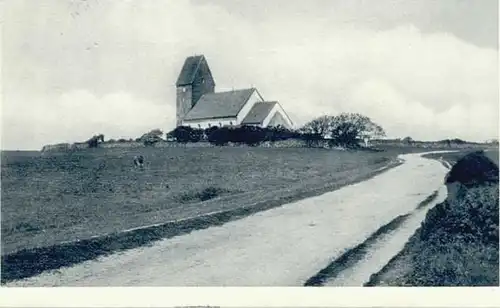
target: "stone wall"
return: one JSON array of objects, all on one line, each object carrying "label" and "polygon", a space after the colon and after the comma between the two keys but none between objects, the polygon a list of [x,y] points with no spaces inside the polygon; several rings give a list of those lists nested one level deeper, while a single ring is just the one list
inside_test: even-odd
[{"label": "stone wall", "polygon": [[65,151],[70,149],[71,148],[71,144],[67,143],[62,143],[58,144],[48,145],[43,146],[42,150],[41,150],[42,152],[51,151]]},{"label": "stone wall", "polygon": [[107,142],[101,143],[97,146],[99,147],[104,148],[127,148],[144,147],[144,144],[141,142],[132,141],[130,142]]},{"label": "stone wall", "polygon": [[[315,141],[308,145],[306,141],[297,139],[290,139],[286,140],[282,140],[272,142],[268,141],[264,142],[254,147],[277,148],[302,148],[306,147],[319,148],[331,148],[326,140]],[[184,143],[161,141],[156,143],[153,147],[160,148],[180,147],[187,148],[216,147],[216,146],[206,141],[191,143]],[[83,150],[89,147],[87,144],[78,144],[78,146],[67,143],[69,144],[46,145],[42,150],[43,152],[47,151],[52,152],[57,151]],[[146,146],[143,143],[134,141],[129,142],[108,142],[100,143],[98,147],[101,148],[141,148]],[[252,147],[248,145],[239,143],[229,143],[225,146],[232,147]]]}]

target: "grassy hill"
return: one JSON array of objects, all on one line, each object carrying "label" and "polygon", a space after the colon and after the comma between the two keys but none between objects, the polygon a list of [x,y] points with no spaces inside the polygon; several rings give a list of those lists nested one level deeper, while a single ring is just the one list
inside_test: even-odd
[{"label": "grassy hill", "polygon": [[[249,207],[267,203],[277,205],[337,188],[373,175],[375,170],[386,165],[395,158],[396,153],[350,152],[315,149],[289,149],[227,148],[183,148],[91,149],[69,153],[41,153],[2,152],[2,255],[21,249],[44,246],[147,225],[241,207]],[[145,155],[146,163],[144,170],[133,167],[133,157],[138,154]]]}]

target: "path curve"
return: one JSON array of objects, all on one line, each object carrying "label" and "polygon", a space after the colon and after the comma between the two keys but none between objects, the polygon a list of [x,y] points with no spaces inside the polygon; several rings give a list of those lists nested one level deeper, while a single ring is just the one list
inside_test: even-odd
[{"label": "path curve", "polygon": [[195,231],[189,234],[159,241],[148,247],[137,248],[57,270],[49,271],[28,279],[10,282],[5,286],[299,286],[348,249],[361,243],[380,227],[389,222],[397,216],[409,213],[432,192],[442,187],[447,169],[438,161],[420,157],[425,153],[400,155],[405,163],[366,181],[351,185],[329,193],[291,203],[216,227]]}]

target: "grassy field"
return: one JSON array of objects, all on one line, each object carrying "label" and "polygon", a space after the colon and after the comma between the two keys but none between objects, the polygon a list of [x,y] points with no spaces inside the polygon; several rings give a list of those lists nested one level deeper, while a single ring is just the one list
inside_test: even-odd
[{"label": "grassy field", "polygon": [[[424,157],[436,159],[441,158],[446,161],[453,165],[461,158],[468,154],[469,153],[476,151],[478,149],[471,149],[467,150],[462,150],[455,152],[446,153],[428,154],[424,155]],[[497,150],[490,150],[484,152],[485,156],[487,157],[498,165],[499,161],[499,151]]]},{"label": "grassy field", "polygon": [[[384,166],[396,157],[397,151],[375,152],[352,152],[318,149],[228,148],[184,148],[96,149],[64,154],[54,154],[34,152],[2,152],[2,205],[1,209],[2,255],[23,249],[47,246],[142,226],[265,202],[283,203],[315,193],[321,193],[371,176],[375,170]],[[140,153],[147,159],[144,170],[133,168],[132,157]]]}]

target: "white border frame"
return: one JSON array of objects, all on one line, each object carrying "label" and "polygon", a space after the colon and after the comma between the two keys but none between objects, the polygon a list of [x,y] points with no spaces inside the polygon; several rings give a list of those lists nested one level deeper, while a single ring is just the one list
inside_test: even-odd
[{"label": "white border frame", "polygon": [[178,287],[162,288],[151,287],[118,287],[96,288],[89,287],[77,288],[13,288],[1,287],[0,292],[0,307],[170,307],[189,306],[250,307],[401,307],[459,307],[463,308],[488,307],[500,307],[500,287],[430,287],[426,288],[408,287],[315,287]]}]

